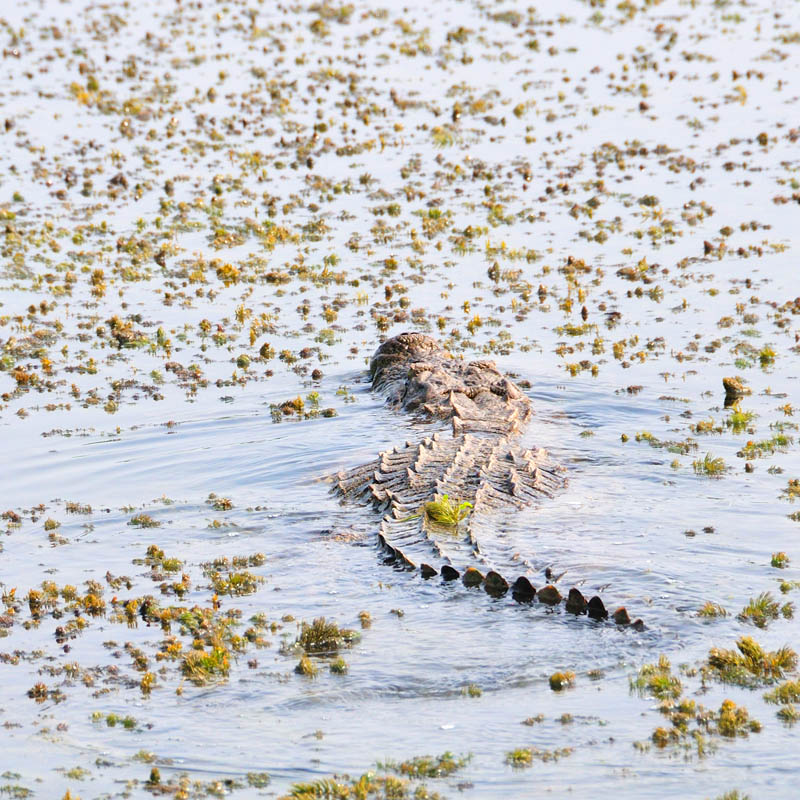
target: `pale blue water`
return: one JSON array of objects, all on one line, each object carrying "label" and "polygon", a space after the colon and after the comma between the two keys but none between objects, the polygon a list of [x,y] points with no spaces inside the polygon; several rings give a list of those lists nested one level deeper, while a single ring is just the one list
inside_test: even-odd
[{"label": "pale blue water", "polygon": [[[22,598],[44,580],[79,586],[110,573],[132,577],[132,589],[105,587],[105,600],[153,595],[163,604],[210,605],[212,593],[200,565],[216,557],[264,552],[263,584],[253,596],[222,599],[222,607],[281,623],[268,647],[238,656],[227,680],[201,688],[181,680],[177,663],[155,659],[165,634],[142,621],[133,629],[100,616],[63,652],[51,616],[26,631],[27,602],[0,643],[0,774],[44,797],[145,796],[150,765],[132,759],[141,749],[156,754],[163,779],[185,772],[198,782],[269,772],[268,789],[238,788],[238,796],[280,796],[298,781],[374,769],[376,761],[449,751],[473,756],[463,771],[427,786],[448,796],[708,797],[736,788],[755,797],[791,798],[797,736],[754,691],[683,677],[686,694],[712,709],[730,697],[763,723],[762,732],[728,742],[702,760],[678,750],[635,750],[664,721],[656,700],[629,693],[629,677],[663,653],[675,664],[698,666],[712,648],[751,634],[768,649],[800,645],[798,621],[780,618],[761,631],[735,617],[750,598],[769,590],[784,603],[777,581],[796,579],[798,525],[780,492],[800,473],[796,441],[745,470],[737,451],[795,421],[797,316],[778,308],[798,294],[793,250],[797,202],[773,202],[798,190],[795,126],[798,57],[789,14],[780,4],[646,7],[622,24],[620,11],[580,4],[541,6],[532,18],[510,5],[449,2],[393,7],[381,18],[362,5],[321,39],[308,28],[318,15],[304,7],[257,6],[255,33],[240,4],[177,7],[24,3],[2,12],[20,39],[0,63],[1,117],[14,120],[0,151],[0,208],[11,210],[0,269],[0,358],[33,332],[59,320],[49,378],[38,353],[15,355],[0,374],[0,506],[24,517],[0,535],[0,589]],[[556,498],[514,520],[525,556],[595,590],[646,621],[645,633],[605,626],[395,572],[374,548],[378,518],[370,509],[340,505],[321,478],[430,431],[370,395],[364,367],[381,336],[415,328],[414,308],[431,331],[468,357],[485,355],[528,382],[536,416],[526,436],[566,466],[570,484]],[[299,622],[323,615],[357,629],[361,610],[374,621],[345,657],[349,674],[302,678],[280,644],[294,642]],[[152,542],[185,561],[193,586],[183,601],[161,595],[140,560]],[[752,432],[733,433],[725,424],[721,378],[736,373],[751,385]],[[91,75],[119,100],[143,97],[150,117],[79,104],[68,88]],[[269,406],[314,391],[338,416],[273,424]],[[105,322],[116,313],[152,339],[160,325],[173,346],[117,351]],[[267,248],[244,220],[268,220],[265,194],[278,197],[275,223],[304,238]],[[575,748],[570,756],[516,771],[503,762],[518,747]],[[116,242],[131,235],[170,248],[164,268],[150,255],[135,265]],[[126,642],[146,653],[158,684],[149,697],[141,694]],[[314,349],[304,376],[279,359],[256,360],[264,341],[279,352]],[[199,365],[209,384],[189,394],[166,364]],[[697,451],[681,456],[634,440],[644,430],[661,440],[696,440]],[[694,475],[691,462],[710,451],[730,467],[721,480]],[[314,166],[293,168],[295,136],[307,141],[321,120],[328,126],[310,146]],[[50,391],[14,393],[16,367],[53,382]],[[65,702],[36,704],[25,692],[39,681],[64,691]],[[452,212],[452,224],[428,240],[423,224],[431,208]],[[225,287],[209,263],[215,256],[242,269],[243,280]],[[560,669],[577,673],[575,689],[551,692],[547,676]],[[136,731],[91,720],[92,712],[135,716]],[[214,229],[222,225],[245,236],[241,245],[214,248]],[[695,613],[707,599],[724,605],[731,616],[706,622]],[[50,671],[73,662],[93,672],[94,685]],[[647,283],[616,274],[644,258],[653,266]],[[606,141],[630,153],[596,172]],[[350,71],[369,125],[346,105]],[[665,218],[674,221],[674,242],[647,232]],[[340,283],[326,280],[323,258],[337,254]],[[560,326],[580,324],[583,304],[593,328],[573,337]],[[105,270],[105,296],[91,295],[91,270]],[[472,30],[466,48],[445,39],[459,24]],[[121,170],[130,185],[111,198],[107,181]],[[446,125],[456,141],[439,149],[430,133]],[[468,225],[481,229],[463,253],[455,241]],[[162,524],[150,530],[127,524],[142,511]],[[727,255],[704,254],[702,242],[726,239]],[[231,511],[214,510],[206,500],[211,492],[234,502]],[[217,218],[190,204],[223,197]],[[567,256],[584,259],[592,271],[565,273]],[[523,13],[517,27],[490,16],[506,9]],[[690,427],[711,417],[723,432],[699,434]],[[606,243],[587,240],[601,218],[610,232]],[[377,220],[399,229],[393,241],[372,229]],[[779,550],[794,560],[786,571],[769,566]],[[55,547],[43,525],[48,517],[61,522]],[[91,515],[69,514],[67,501],[92,505]],[[242,352],[253,358],[244,383],[236,361]],[[567,365],[587,360],[599,368],[571,375]],[[336,154],[336,148],[371,140],[371,149]],[[536,262],[511,258],[519,247],[538,251]],[[486,272],[495,262],[508,274],[496,285]],[[171,231],[181,213],[201,227]],[[136,76],[120,77],[128,56],[137,58]],[[322,217],[329,229],[319,234],[301,226]],[[55,307],[28,317],[28,306],[46,300]],[[78,177],[61,200],[66,166]],[[176,181],[172,207],[162,187],[168,176]],[[762,366],[757,353],[767,344],[777,355]],[[263,278],[270,269],[288,273],[284,284]],[[67,271],[76,274],[71,296],[62,292]],[[389,91],[422,106],[399,108]],[[89,771],[81,780],[64,774],[78,764]],[[127,117],[136,131],[130,140],[118,128]],[[244,263],[253,254],[267,260],[258,270]],[[541,712],[545,720],[531,728],[520,722]],[[142,385],[156,385],[163,399],[150,399]],[[427,27],[430,55],[415,40]],[[93,357],[97,374],[75,371]],[[645,194],[658,197],[657,207],[636,203]],[[466,108],[451,126],[453,103]]]}]

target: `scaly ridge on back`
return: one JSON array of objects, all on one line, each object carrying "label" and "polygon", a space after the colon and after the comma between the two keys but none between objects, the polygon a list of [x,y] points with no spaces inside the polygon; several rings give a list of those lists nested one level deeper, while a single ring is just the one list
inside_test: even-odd
[{"label": "scaly ridge on back", "polygon": [[[490,361],[457,361],[432,338],[420,333],[403,333],[380,345],[369,365],[373,389],[385,393],[391,405],[427,417],[451,422],[452,433],[449,437],[440,433],[382,452],[373,462],[337,474],[333,488],[344,498],[371,502],[384,512],[377,538],[389,561],[404,569],[418,569],[426,580],[439,574],[445,581],[460,579],[468,587],[482,587],[495,598],[510,593],[518,602],[558,605],[564,600],[556,586],[546,585],[537,591],[530,579],[537,569],[520,555],[502,528],[505,515],[551,497],[566,484],[562,469],[542,449],[525,449],[515,442],[531,417],[530,399]],[[609,616],[600,597],[586,598],[574,586],[566,599],[565,610],[601,621]],[[446,498],[455,505],[466,503],[467,515],[455,525],[436,524],[426,512],[426,504]],[[644,628],[640,619],[632,622],[623,606],[611,615],[616,624]]]}]

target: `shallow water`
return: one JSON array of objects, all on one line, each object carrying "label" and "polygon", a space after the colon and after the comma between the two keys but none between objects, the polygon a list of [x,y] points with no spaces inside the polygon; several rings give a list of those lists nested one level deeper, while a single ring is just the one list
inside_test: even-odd
[{"label": "shallow water", "polygon": [[[376,770],[376,763],[450,751],[472,759],[452,776],[424,781],[441,795],[485,798],[537,792],[579,798],[716,797],[735,789],[754,797],[791,798],[798,730],[781,721],[763,693],[701,676],[709,651],[750,634],[768,650],[800,646],[798,620],[780,616],[761,629],[736,617],[750,599],[768,590],[781,603],[796,601],[798,520],[786,491],[800,474],[796,435],[798,311],[796,281],[798,34],[783,4],[554,4],[536,9],[452,0],[379,7],[220,4],[22,3],[3,11],[6,42],[0,72],[0,211],[5,229],[0,274],[0,514],[0,661],[0,796],[145,797],[188,774],[185,796],[281,796],[299,782]],[[412,329],[429,331],[460,356],[491,358],[525,384],[536,412],[525,441],[544,447],[567,469],[568,486],[550,501],[501,522],[542,583],[545,567],[645,619],[643,633],[395,571],[375,548],[379,517],[369,508],[340,504],[323,478],[436,428],[386,407],[368,388],[365,365],[381,338]],[[181,673],[181,660],[199,634],[122,613],[126,601],[150,595],[161,605],[238,613],[240,635],[261,612],[270,646],[231,648],[229,673],[199,686]],[[629,680],[663,653],[683,682],[683,695],[716,711],[726,697],[746,707],[763,729],[731,738],[707,732],[703,755],[690,738],[659,749],[650,735],[668,722],[655,697],[630,691]],[[299,624],[321,616],[358,630],[362,610],[373,622],[343,655],[348,674],[332,674],[329,656],[315,656],[316,678],[295,674]],[[216,597],[203,563],[261,552],[267,561],[246,569],[266,580],[248,595]],[[36,612],[28,599],[44,580],[102,593],[106,611],[93,616],[64,600]],[[739,374],[752,389],[738,408],[753,415],[738,431],[729,425],[721,378]],[[521,769],[506,764],[508,752],[527,747],[571,753]],[[155,574],[142,560],[152,543],[183,562],[176,574]],[[555,671],[574,671],[575,688],[552,692],[547,679]],[[692,468],[707,452],[726,464],[717,478]],[[300,395],[308,418],[282,412],[279,404]],[[161,592],[184,572],[190,582],[183,598]],[[706,600],[725,606],[728,617],[697,616]],[[773,452],[741,449],[783,433]],[[164,658],[168,634],[182,642],[182,655]],[[55,632],[76,618],[87,626],[73,637]],[[248,786],[247,773],[269,773],[269,787]],[[129,729],[105,722],[108,714],[134,717]],[[41,682],[48,694],[37,702],[26,693]],[[770,564],[783,551],[791,560],[784,570]],[[164,784],[146,783],[155,764]],[[130,524],[144,513],[154,527]]]}]

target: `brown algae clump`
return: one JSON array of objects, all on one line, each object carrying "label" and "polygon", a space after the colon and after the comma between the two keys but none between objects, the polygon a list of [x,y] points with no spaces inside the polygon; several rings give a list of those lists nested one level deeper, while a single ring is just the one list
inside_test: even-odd
[{"label": "brown algae clump", "polygon": [[552,673],[549,679],[550,688],[554,691],[561,691],[565,689],[574,687],[576,678],[575,673],[570,671]]},{"label": "brown algae clump", "polygon": [[740,377],[736,376],[734,377],[724,377],[722,381],[725,392],[725,396],[726,404],[730,404],[744,396],[752,394],[750,387],[746,386]]}]

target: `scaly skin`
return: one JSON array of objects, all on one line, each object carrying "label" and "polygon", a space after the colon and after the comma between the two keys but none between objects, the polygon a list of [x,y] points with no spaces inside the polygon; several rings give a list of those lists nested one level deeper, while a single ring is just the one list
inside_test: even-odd
[{"label": "scaly skin", "polygon": [[[420,333],[403,333],[381,344],[369,363],[373,389],[385,394],[391,405],[425,417],[451,422],[452,435],[436,433],[415,444],[410,442],[379,454],[376,460],[336,475],[334,490],[346,499],[365,499],[384,511],[378,539],[392,564],[411,570],[419,569],[424,578],[460,579],[469,587],[481,586],[495,598],[510,592],[518,602],[538,601],[552,606],[562,603],[561,593],[551,583],[536,591],[528,576],[537,570],[517,552],[503,524],[509,513],[547,498],[566,484],[562,468],[552,462],[544,450],[523,448],[518,441],[531,416],[530,399],[491,362],[455,360],[432,338]],[[425,511],[426,503],[440,500],[446,495],[454,505],[471,503],[468,515],[453,527],[435,523]],[[601,599],[596,596],[587,601],[577,588],[569,590],[565,609],[602,621],[609,616]],[[640,619],[632,623],[625,608],[618,608],[611,617],[617,624],[644,627]],[[518,574],[512,585],[503,575]]]}]

